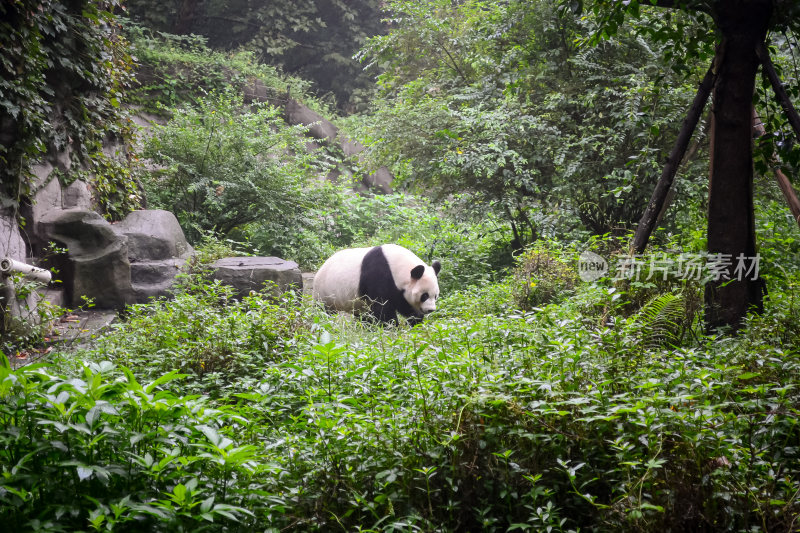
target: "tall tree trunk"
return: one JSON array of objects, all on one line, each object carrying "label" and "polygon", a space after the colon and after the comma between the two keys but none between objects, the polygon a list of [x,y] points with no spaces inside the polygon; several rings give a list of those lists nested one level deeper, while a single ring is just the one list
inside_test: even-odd
[{"label": "tall tree trunk", "polygon": [[727,0],[714,3],[717,24],[723,35],[723,41],[717,52],[717,80],[714,88],[711,131],[711,154],[707,245],[711,261],[717,253],[720,264],[727,264],[718,280],[710,281],[705,288],[705,322],[708,329],[714,331],[726,326],[738,329],[750,308],[763,309],[762,281],[735,269],[741,259],[746,260],[748,268],[753,265],[749,262],[756,256],[753,196],[753,180],[752,101],[759,62],[756,53],[756,47],[765,37],[772,5],[769,0]]}]

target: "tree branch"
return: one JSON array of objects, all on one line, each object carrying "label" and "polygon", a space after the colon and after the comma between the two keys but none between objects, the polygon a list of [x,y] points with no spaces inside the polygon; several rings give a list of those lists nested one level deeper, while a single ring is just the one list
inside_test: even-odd
[{"label": "tree branch", "polygon": [[445,53],[449,59],[453,67],[457,72],[465,83],[469,83],[469,81],[457,62],[451,54],[445,45],[441,40],[442,39],[437,39],[438,42],[441,48]]},{"label": "tree branch", "polygon": [[762,65],[764,72],[770,81],[776,96],[788,119],[799,141],[800,139],[800,116],[794,108],[789,97],[784,88],[771,60],[767,49],[765,43],[761,42],[756,47],[756,53]]},{"label": "tree branch", "polygon": [[632,245],[635,253],[640,254],[644,251],[662,208],[670,190],[679,166],[713,87],[716,77],[713,62],[699,86],[695,97],[668,158],[650,201],[638,225]]},{"label": "tree branch", "polygon": [[[796,222],[800,227],[800,202],[794,189],[788,179],[778,166],[778,161],[773,160],[771,166],[777,181],[792,214]],[[766,130],[754,107],[753,110],[753,128],[755,137],[760,137],[766,134]]]},{"label": "tree branch", "polygon": [[686,11],[698,11],[707,13],[709,11],[707,7],[702,1],[694,0],[656,0],[655,4],[647,0],[639,3],[642,5],[654,5],[657,7],[678,9]]}]

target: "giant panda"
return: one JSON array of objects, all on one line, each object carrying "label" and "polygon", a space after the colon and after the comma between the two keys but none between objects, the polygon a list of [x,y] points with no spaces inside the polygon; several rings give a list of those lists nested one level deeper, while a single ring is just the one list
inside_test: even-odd
[{"label": "giant panda", "polygon": [[435,310],[439,291],[437,275],[442,267],[438,260],[428,266],[412,252],[394,243],[369,248],[356,248],[340,250],[330,257],[321,267],[314,278],[312,295],[314,299],[323,303],[328,309],[351,312],[356,315],[368,314],[380,322],[398,324],[397,312],[406,317],[412,325],[420,323],[425,315]]}]

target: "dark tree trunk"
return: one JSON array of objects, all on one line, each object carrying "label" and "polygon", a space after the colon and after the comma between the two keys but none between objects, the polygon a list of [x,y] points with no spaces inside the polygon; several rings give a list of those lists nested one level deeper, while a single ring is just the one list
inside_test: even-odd
[{"label": "dark tree trunk", "polygon": [[711,133],[711,155],[707,244],[709,254],[720,254],[721,263],[731,262],[721,279],[706,284],[705,303],[706,328],[713,331],[726,326],[738,329],[750,308],[763,309],[762,281],[736,272],[735,268],[740,257],[748,259],[756,256],[753,198],[752,118],[751,109],[759,60],[756,55],[756,47],[765,37],[772,5],[769,0],[728,0],[714,3],[716,21],[724,39],[717,53],[717,80],[714,88]]}]

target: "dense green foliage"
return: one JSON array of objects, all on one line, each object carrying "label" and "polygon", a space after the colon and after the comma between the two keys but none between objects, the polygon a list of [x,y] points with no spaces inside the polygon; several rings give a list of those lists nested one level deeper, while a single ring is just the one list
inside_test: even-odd
[{"label": "dense green foliage", "polygon": [[201,233],[212,230],[225,236],[238,227],[259,220],[284,220],[284,231],[288,231],[288,224],[306,205],[302,192],[308,185],[312,157],[306,154],[302,128],[286,126],[278,115],[278,109],[268,106],[256,106],[251,111],[245,110],[240,97],[221,93],[201,100],[196,107],[187,107],[174,110],[172,118],[165,126],[154,126],[143,154],[164,169],[151,173],[144,183],[151,205],[170,210],[175,213],[191,241],[196,241]]},{"label": "dense green foliage", "polygon": [[309,268],[317,266],[338,249],[351,246],[364,246],[395,242],[408,247],[429,261],[437,257],[453,257],[442,277],[445,288],[460,287],[489,280],[495,272],[511,264],[508,228],[494,216],[479,216],[469,210],[457,199],[442,206],[424,198],[399,194],[372,197],[356,195],[344,187],[322,181],[317,177],[331,167],[331,159],[325,149],[309,154],[305,149],[302,127],[287,127],[273,107],[265,106],[244,107],[240,99],[229,94],[214,94],[173,111],[171,120],[162,126],[154,125],[142,153],[157,167],[142,180],[151,207],[168,209],[176,214],[189,240],[197,244],[208,232],[244,242],[251,252],[290,258]]},{"label": "dense green foliage", "polygon": [[[117,209],[129,211],[138,199],[134,180],[125,169],[126,165],[102,155],[102,141],[108,136],[116,136],[124,140],[130,137],[130,125],[119,110],[132,75],[132,61],[126,50],[126,41],[119,36],[113,11],[120,4],[116,1],[82,0],[67,3],[53,0],[21,0],[0,3],[0,141],[0,197],[3,207],[14,206],[29,200],[35,186],[30,167],[47,154],[66,152],[76,167],[84,164],[83,170],[107,176],[116,172],[111,189],[98,190],[98,203],[114,218]],[[122,194],[115,195],[117,187]]]},{"label": "dense green foliage", "polygon": [[[498,285],[447,294],[435,314],[419,327],[382,328],[326,315],[294,294],[231,301],[225,288],[190,277],[173,301],[133,307],[129,319],[87,351],[62,356],[57,367],[0,368],[0,404],[3,478],[0,487],[2,521],[18,528],[95,528],[175,531],[200,527],[215,530],[477,530],[636,531],[704,529],[789,531],[798,514],[800,463],[797,381],[800,376],[797,282],[776,298],[776,304],[737,338],[703,337],[693,322],[690,334],[666,337],[673,296],[630,314],[625,303],[636,294],[615,289],[609,279],[578,285],[572,299],[529,313],[514,311],[510,293]],[[562,250],[541,247],[538,253],[567,257]]]},{"label": "dense green foliage", "polygon": [[364,104],[359,100],[371,85],[369,78],[361,72],[359,64],[352,57],[367,38],[382,31],[377,0],[273,0],[258,2],[248,2],[240,0],[209,0],[204,2],[136,0],[128,0],[128,14],[136,21],[158,31],[185,36],[191,34],[204,36],[215,49],[248,49],[265,62],[281,68],[284,72],[313,81],[315,92],[323,96],[331,96],[340,107],[350,109]]},{"label": "dense green foliage", "polygon": [[432,0],[424,2],[391,1],[394,26],[390,34],[372,39],[364,56],[386,70],[379,77],[385,97],[376,103],[376,117],[365,127],[380,161],[393,160],[399,176],[429,189],[468,191],[488,201],[515,223],[520,242],[531,242],[557,224],[559,234],[577,225],[599,234],[629,226],[637,220],[661,168],[658,154],[667,151],[692,95],[694,80],[676,75],[662,59],[667,44],[647,42],[627,27],[601,47],[579,48],[575,43],[595,32],[596,22],[592,17],[578,18],[548,2],[451,2]]},{"label": "dense green foliage", "polygon": [[[585,41],[595,45],[605,40],[631,31],[662,49],[664,63],[677,72],[689,72],[694,64],[709,65],[720,41],[719,14],[716,10],[724,11],[734,6],[722,4],[714,6],[705,2],[692,0],[677,3],[665,2],[656,7],[647,2],[636,0],[621,2],[602,0],[559,1],[562,10],[580,14],[587,10],[597,21],[594,31]],[[800,141],[792,131],[788,118],[771,89],[769,80],[762,70],[762,83],[757,87],[754,104],[768,134],[758,140],[753,153],[758,173],[766,174],[776,165],[781,166],[788,175],[796,175],[800,165]],[[793,0],[776,0],[770,3],[771,15],[766,39],[771,59],[780,77],[785,80],[784,89],[797,106],[800,96],[798,81],[797,35],[800,30],[800,3]]]},{"label": "dense green foliage", "polygon": [[275,105],[282,103],[287,93],[303,99],[308,105],[327,113],[321,102],[309,96],[310,82],[294,76],[287,76],[274,66],[258,61],[254,53],[244,50],[228,52],[210,48],[205,38],[195,35],[181,36],[158,32],[136,24],[129,20],[124,20],[123,28],[138,62],[136,78],[137,84],[130,91],[130,98],[134,103],[142,105],[149,111],[161,114],[181,104],[194,103],[209,93],[231,91],[248,99],[263,98]]},{"label": "dense green foliage", "polygon": [[534,308],[561,301],[566,297],[570,295],[578,282],[578,278],[572,262],[575,251],[567,252],[559,251],[556,243],[549,243],[541,241],[535,245],[527,249],[520,256],[513,274],[516,304],[521,309],[528,311]]},{"label": "dense green foliage", "polygon": [[345,194],[331,197],[331,203],[319,205],[308,214],[316,218],[316,223],[323,222],[322,230],[316,225],[310,225],[308,230],[295,237],[320,245],[308,251],[326,252],[317,256],[317,266],[337,249],[356,246],[373,246],[391,242],[404,246],[429,263],[433,260],[446,258],[446,267],[440,274],[441,290],[449,291],[473,285],[479,285],[498,278],[512,263],[512,251],[509,245],[510,233],[508,226],[492,214],[476,213],[465,204],[465,198],[454,198],[452,202],[438,204],[423,197],[398,194],[367,197]]}]

